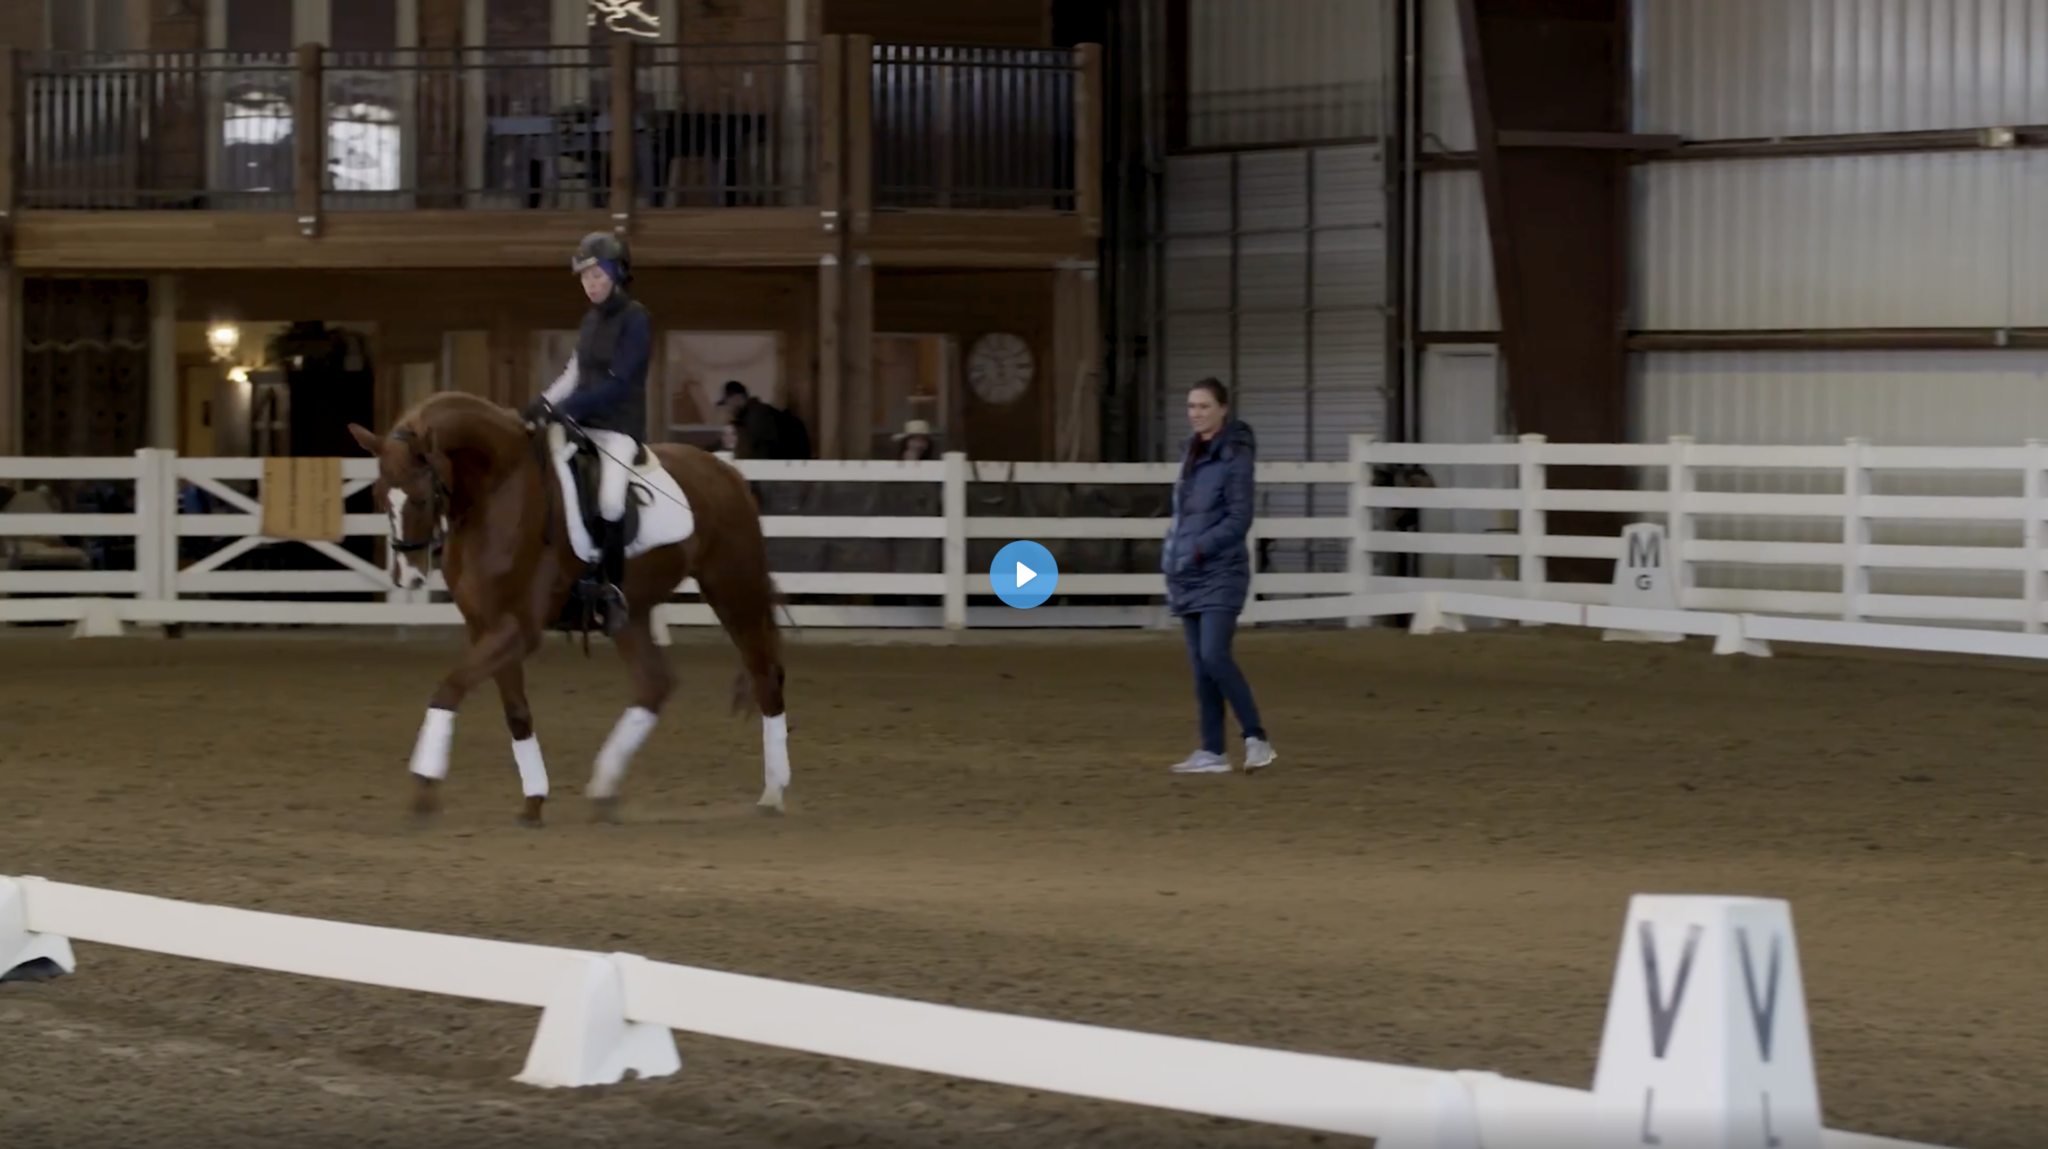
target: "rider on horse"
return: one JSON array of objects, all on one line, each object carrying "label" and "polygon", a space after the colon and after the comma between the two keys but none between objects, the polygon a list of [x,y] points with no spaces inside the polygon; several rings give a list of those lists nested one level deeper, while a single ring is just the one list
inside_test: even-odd
[{"label": "rider on horse", "polygon": [[[595,232],[583,238],[572,260],[572,270],[578,275],[591,305],[582,322],[576,349],[563,374],[523,413],[528,422],[538,424],[553,412],[588,430],[606,430],[626,434],[638,442],[645,433],[646,413],[645,385],[652,352],[651,321],[647,309],[626,292],[631,281],[630,260],[623,243],[611,233]],[[622,588],[626,542],[623,518],[624,498],[600,501],[605,517],[600,580],[608,633],[616,633],[628,616]]]}]

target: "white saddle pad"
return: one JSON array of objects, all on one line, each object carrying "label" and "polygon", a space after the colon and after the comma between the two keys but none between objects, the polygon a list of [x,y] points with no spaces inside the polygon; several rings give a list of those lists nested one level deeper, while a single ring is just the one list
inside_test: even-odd
[{"label": "white saddle pad", "polygon": [[[617,468],[627,469],[627,498],[639,504],[637,530],[627,541],[626,557],[631,558],[652,549],[687,540],[694,532],[694,515],[681,488],[650,449],[643,464],[631,466],[640,445],[627,434],[596,429],[587,433],[600,452],[600,486],[603,474]],[[573,551],[585,562],[598,562],[602,556],[583,519],[580,496],[571,464],[577,449],[560,424],[551,424],[548,429],[550,454],[567,501],[567,526]]]}]

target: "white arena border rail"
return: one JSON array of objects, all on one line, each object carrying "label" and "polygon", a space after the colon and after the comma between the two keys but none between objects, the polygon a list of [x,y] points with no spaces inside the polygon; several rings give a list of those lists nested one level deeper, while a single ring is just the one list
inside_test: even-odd
[{"label": "white arena border rail", "polygon": [[1483,1072],[1431,1070],[998,1014],[650,961],[642,957],[384,928],[215,906],[21,877],[0,879],[0,977],[37,966],[75,973],[74,940],[296,975],[539,1008],[538,1032],[518,1081],[540,1087],[580,1087],[680,1072],[674,1030],[954,1077],[1212,1116],[1372,1137],[1380,1149],[1571,1149],[1650,1142],[1674,1149],[1770,1144],[1788,1149],[1932,1149],[1911,1142],[1822,1129],[1797,945],[1788,904],[1772,899],[1638,895],[1629,904],[1593,1090],[1518,1081]]},{"label": "white arena border rail", "polygon": [[[1419,631],[1457,625],[1457,616],[1714,636],[1724,653],[1762,653],[1770,640],[2033,658],[2048,658],[2048,447],[2036,440],[2015,447],[1740,446],[1696,444],[1682,435],[1662,444],[1550,444],[1537,435],[1495,444],[1392,444],[1355,437],[1346,462],[1260,463],[1260,485],[1344,485],[1348,514],[1256,519],[1254,538],[1343,540],[1347,570],[1257,575],[1246,624],[1330,620],[1361,624],[1388,615],[1416,614]],[[224,562],[270,542],[260,535],[260,501],[226,485],[261,479],[259,458],[186,459],[147,449],[125,459],[0,458],[0,483],[103,479],[133,481],[138,501],[134,514],[0,514],[0,545],[21,536],[130,536],[137,545],[135,571],[0,571],[0,594],[59,596],[0,599],[0,622],[77,621],[80,635],[119,634],[125,624],[456,625],[454,607],[391,588],[383,570],[335,546],[315,544],[338,564],[326,571],[222,571]],[[1157,626],[1166,622],[1162,606],[1046,606],[1030,611],[967,607],[968,596],[990,593],[987,573],[966,570],[968,540],[1160,538],[1164,519],[984,517],[967,514],[969,484],[1166,484],[1173,464],[976,463],[956,453],[934,461],[739,462],[748,478],[765,481],[930,483],[941,487],[942,514],[926,516],[768,516],[771,537],[943,539],[943,570],[933,573],[782,573],[777,579],[790,594],[929,596],[938,606],[797,605],[792,612],[799,627]],[[1547,534],[1548,514],[1589,510],[1663,522],[1680,613],[1628,620],[1611,612],[1608,586],[1548,581],[1550,559],[1620,557],[1621,539]],[[1873,578],[1895,572],[1936,580],[2018,576],[2018,595],[1873,593]],[[1391,577],[1372,574],[1377,557],[1407,553],[1436,566],[1510,561],[1516,569],[1483,577]],[[1159,574],[1062,574],[1060,596],[1161,595]],[[1644,490],[1553,489],[1552,467],[1630,467],[1645,481]],[[1921,522],[2005,537],[2007,545],[1930,545],[1897,541]],[[1372,467],[1386,464],[1429,468],[1435,488],[1372,486]],[[1698,586],[1695,571],[1711,565],[1746,570],[1777,587]],[[1966,491],[2000,482],[2009,493],[1888,494],[1881,488],[1918,477]],[[212,492],[229,513],[179,514],[175,499],[181,483]],[[181,570],[177,544],[188,537],[235,540]],[[667,625],[711,625],[702,604],[672,603],[661,610]],[[383,601],[335,602],[237,596],[370,592]],[[385,516],[356,513],[344,521],[350,536],[384,537]],[[371,459],[344,460],[345,490],[361,489],[374,475]],[[1419,509],[1424,531],[1383,530],[1386,511]],[[1802,490],[1711,491],[1715,475]],[[1834,590],[1810,589],[1815,571],[1834,571]],[[1840,541],[1798,541],[1798,535],[1834,534]]]}]

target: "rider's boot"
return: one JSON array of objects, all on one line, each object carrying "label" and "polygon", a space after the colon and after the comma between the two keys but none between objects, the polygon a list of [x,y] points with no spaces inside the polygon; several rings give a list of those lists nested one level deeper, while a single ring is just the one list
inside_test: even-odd
[{"label": "rider's boot", "polygon": [[623,521],[605,521],[603,531],[601,577],[599,590],[600,600],[604,613],[604,630],[607,635],[616,635],[626,626],[628,615],[628,604],[622,589],[624,574],[625,529]]}]

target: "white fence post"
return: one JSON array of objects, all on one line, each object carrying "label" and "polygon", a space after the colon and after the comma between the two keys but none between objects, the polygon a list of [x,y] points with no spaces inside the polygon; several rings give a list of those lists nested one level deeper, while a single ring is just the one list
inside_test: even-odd
[{"label": "white fence post", "polygon": [[[1518,562],[1521,593],[1527,599],[1540,599],[1547,580],[1547,563],[1541,552],[1541,543],[1547,532],[1547,517],[1541,506],[1547,483],[1546,468],[1538,459],[1538,449],[1548,441],[1545,435],[1532,433],[1519,436],[1521,451],[1519,466],[1520,507],[1517,528],[1520,551]],[[1541,625],[1525,621],[1522,625]]]},{"label": "white fence post", "polygon": [[134,508],[137,524],[134,536],[136,582],[135,599],[145,601],[161,601],[164,581],[162,535],[176,526],[174,522],[166,522],[161,512],[164,471],[157,448],[142,448],[135,451],[137,469],[134,487]]},{"label": "white fence post", "polygon": [[951,630],[965,629],[967,625],[967,490],[968,474],[967,457],[964,452],[951,451],[943,453],[944,475],[942,489],[942,509],[945,529],[942,563],[944,582],[942,603],[945,628]]},{"label": "white fence post", "polygon": [[1693,479],[1690,459],[1693,436],[1680,434],[1669,437],[1671,451],[1667,471],[1667,552],[1670,562],[1679,609],[1687,609],[1694,580],[1690,557],[1692,537],[1691,502]]},{"label": "white fence post", "polygon": [[[1350,437],[1348,460],[1351,476],[1349,491],[1350,546],[1347,562],[1351,594],[1363,596],[1372,592],[1374,554],[1372,546],[1373,514],[1369,501],[1373,478],[1371,456],[1375,437],[1369,434],[1355,434]],[[1353,616],[1346,621],[1349,628],[1371,627],[1376,620],[1369,616]]]},{"label": "white fence post", "polygon": [[1863,511],[1863,500],[1871,493],[1866,455],[1870,440],[1857,437],[1846,440],[1848,454],[1843,477],[1844,510],[1842,528],[1843,558],[1841,577],[1842,606],[1841,615],[1844,621],[1860,621],[1862,599],[1868,592],[1868,577],[1864,562],[1864,548],[1869,545],[1869,525]]},{"label": "white fence post", "polygon": [[2043,496],[2044,442],[2039,439],[2026,440],[2027,455],[2026,467],[2023,477],[2023,495],[2025,503],[2025,518],[2023,524],[2023,595],[2025,614],[2022,624],[2023,633],[2034,634],[2042,632],[2043,565],[2042,545],[2044,511]]}]

